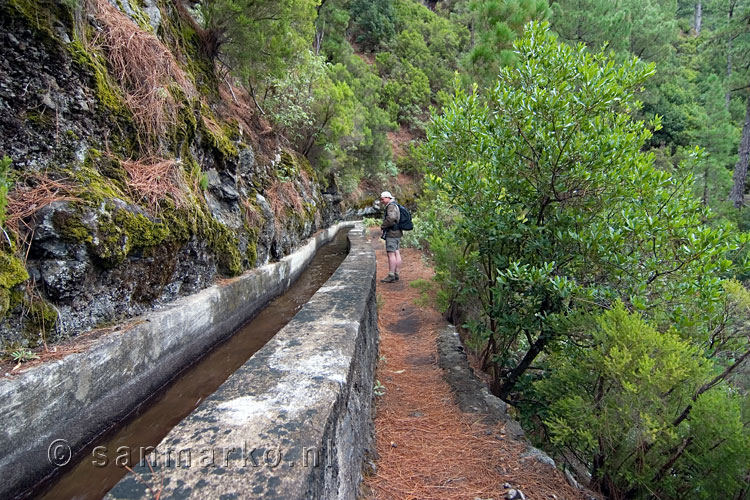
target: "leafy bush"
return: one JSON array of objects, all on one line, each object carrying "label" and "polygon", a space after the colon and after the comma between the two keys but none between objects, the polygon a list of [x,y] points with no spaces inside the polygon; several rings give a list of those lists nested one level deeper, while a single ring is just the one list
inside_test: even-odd
[{"label": "leafy bush", "polygon": [[323,57],[315,55],[306,50],[300,57],[300,62],[296,67],[292,68],[281,78],[273,80],[263,104],[272,116],[278,130],[295,143],[298,151],[309,157],[314,155],[314,149],[337,144],[341,138],[352,133],[354,126],[353,119],[357,102],[351,89],[345,81],[336,76],[344,70],[342,66],[326,63]]},{"label": "leafy bush", "polygon": [[[641,106],[633,96],[655,69],[634,59],[617,63],[606,53],[591,54],[584,48],[558,44],[545,25],[533,24],[515,44],[517,69],[504,68],[484,99],[476,89],[469,94],[460,90],[428,129],[431,174],[427,178],[434,206],[451,207],[447,213],[424,211],[419,215],[428,220],[427,240],[436,264],[436,278],[457,301],[476,313],[467,324],[483,343],[484,365],[492,370],[494,394],[537,413],[547,410],[545,421],[554,439],[592,469],[595,485],[617,498],[646,498],[655,487],[660,498],[682,498],[687,490],[692,493],[739,470],[745,455],[734,461],[731,453],[748,439],[747,431],[737,427],[739,406],[725,380],[750,353],[748,338],[731,332],[730,286],[722,279],[744,269],[734,267],[729,258],[749,240],[731,224],[718,222],[694,195],[693,179],[688,164],[670,171],[654,167],[654,155],[642,151],[652,132],[631,114]],[[726,444],[695,409],[721,406],[731,443]],[[600,389],[612,396],[612,411],[598,406]],[[727,464],[723,472],[711,468],[709,456]],[[592,329],[592,321],[609,309],[614,310]],[[690,160],[700,163],[701,157],[697,150]],[[729,482],[726,491],[736,491],[736,483]],[[642,388],[644,401],[633,402]],[[536,386],[533,382],[546,375],[548,379]],[[693,480],[688,471],[701,469]],[[659,129],[658,117],[649,126]]]},{"label": "leafy bush", "polygon": [[363,225],[367,228],[375,226],[379,227],[382,222],[382,220],[374,218],[365,217],[363,220]]}]

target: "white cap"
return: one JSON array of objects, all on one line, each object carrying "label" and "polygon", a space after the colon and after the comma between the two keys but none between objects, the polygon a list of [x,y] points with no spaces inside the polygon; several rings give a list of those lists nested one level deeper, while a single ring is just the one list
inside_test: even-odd
[{"label": "white cap", "polygon": [[393,199],[393,198],[392,194],[388,191],[385,191],[381,193],[380,197],[383,198],[389,198]]}]

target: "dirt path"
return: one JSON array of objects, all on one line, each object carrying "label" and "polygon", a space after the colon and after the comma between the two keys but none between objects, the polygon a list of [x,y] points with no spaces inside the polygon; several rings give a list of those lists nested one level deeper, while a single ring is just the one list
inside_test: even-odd
[{"label": "dirt path", "polygon": [[[501,429],[490,429],[478,422],[477,414],[465,414],[459,410],[437,364],[436,340],[439,330],[447,324],[433,307],[418,305],[420,291],[409,284],[418,279],[430,280],[434,273],[423,263],[420,252],[412,249],[402,249],[403,265],[400,282],[390,284],[378,283],[379,305],[380,353],[377,376],[386,393],[378,398],[375,422],[378,458],[376,472],[365,480],[364,492],[367,499],[397,500],[505,499],[508,486],[521,490],[527,499],[580,499],[582,495],[568,486],[561,474],[533,460],[518,458],[526,446],[505,437]],[[373,230],[372,241],[377,254],[379,280],[387,274],[387,262],[383,243]]]}]

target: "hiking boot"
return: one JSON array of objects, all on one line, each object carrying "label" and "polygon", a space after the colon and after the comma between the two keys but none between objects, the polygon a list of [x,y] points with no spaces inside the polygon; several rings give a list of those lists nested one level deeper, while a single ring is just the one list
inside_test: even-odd
[{"label": "hiking boot", "polygon": [[392,283],[396,281],[397,281],[397,279],[394,275],[390,274],[385,278],[380,280],[381,282],[386,283]]},{"label": "hiking boot", "polygon": [[399,281],[399,274],[397,273],[395,273],[395,281]]}]

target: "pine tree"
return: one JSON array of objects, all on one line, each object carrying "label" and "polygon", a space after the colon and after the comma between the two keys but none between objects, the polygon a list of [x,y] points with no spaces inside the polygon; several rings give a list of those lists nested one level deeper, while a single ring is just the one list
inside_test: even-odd
[{"label": "pine tree", "polygon": [[470,27],[473,43],[464,65],[468,72],[481,82],[486,82],[495,77],[502,66],[510,66],[514,61],[513,42],[522,31],[525,25],[531,20],[542,21],[546,20],[551,14],[547,0],[472,0],[469,4],[471,15],[471,23]]}]

